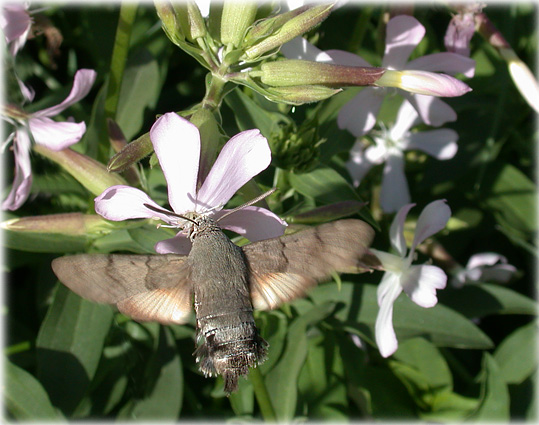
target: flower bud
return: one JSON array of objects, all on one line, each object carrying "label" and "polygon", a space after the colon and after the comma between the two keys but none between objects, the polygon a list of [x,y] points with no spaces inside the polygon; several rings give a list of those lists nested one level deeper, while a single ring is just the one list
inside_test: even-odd
[{"label": "flower bud", "polygon": [[396,87],[412,93],[442,97],[453,97],[460,96],[472,90],[470,87],[461,81],[455,78],[445,74],[414,70],[387,70],[373,85],[381,87]]},{"label": "flower bud", "polygon": [[251,77],[260,76],[261,82],[270,86],[282,87],[304,85],[322,85],[331,87],[354,86],[361,86],[372,85],[387,71],[383,68],[369,67],[360,67],[337,65],[303,60],[291,59],[289,60],[282,60],[264,63],[260,67],[260,71],[256,70],[250,72]]},{"label": "flower bud", "polygon": [[221,41],[225,46],[239,47],[241,46],[246,32],[249,27],[254,21],[257,11],[257,3],[254,2],[231,0],[224,1],[221,19]]},{"label": "flower bud", "polygon": [[342,91],[342,89],[334,89],[323,86],[315,85],[301,85],[303,86],[280,87],[272,87],[259,92],[268,99],[274,102],[280,102],[292,105],[300,105],[307,103],[317,102],[328,98]]},{"label": "flower bud", "polygon": [[153,146],[150,139],[149,132],[148,132],[127,145],[119,152],[111,158],[107,166],[107,170],[111,172],[121,172],[138,162],[153,152]]},{"label": "flower bud", "polygon": [[[308,6],[301,9],[301,13],[287,20],[280,28],[276,28],[271,35],[254,45],[246,49],[243,59],[247,61],[257,60],[260,56],[267,52],[277,48],[296,37],[305,33],[323,21],[330,13],[333,7],[333,3],[329,5],[324,5]],[[249,38],[254,41],[256,33]],[[284,17],[287,19],[289,15]]]},{"label": "flower bud", "polygon": [[500,55],[507,61],[510,75],[515,85],[528,104],[539,114],[539,86],[535,77],[528,67],[516,54],[511,48],[500,48],[499,51]]},{"label": "flower bud", "polygon": [[162,21],[162,26],[169,39],[175,44],[178,45],[186,39],[181,29],[180,23],[175,10],[171,3],[168,1],[159,0],[155,0],[154,3],[159,19]]},{"label": "flower bud", "polygon": [[296,173],[304,173],[313,169],[318,163],[320,154],[319,147],[326,140],[319,138],[316,126],[313,126],[312,123],[306,122],[297,130],[293,124],[282,126],[279,131],[271,134],[268,140],[272,153],[272,162],[278,167]]},{"label": "flower bud", "polygon": [[191,1],[185,1],[187,2],[174,3],[172,7],[175,11],[178,23],[183,34],[187,40],[192,41],[205,36],[207,32],[205,23],[199,9],[195,3]]},{"label": "flower bud", "polygon": [[36,143],[33,147],[34,150],[45,157],[59,164],[88,190],[93,194],[97,196],[109,187],[116,185],[126,185],[125,180],[117,174],[109,173],[104,165],[87,156],[68,148],[60,151],[54,151]]}]

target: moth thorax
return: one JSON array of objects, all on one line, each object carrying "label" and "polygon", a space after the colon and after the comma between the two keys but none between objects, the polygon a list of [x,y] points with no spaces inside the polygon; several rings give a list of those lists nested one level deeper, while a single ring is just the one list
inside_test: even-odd
[{"label": "moth thorax", "polygon": [[207,216],[203,215],[199,215],[194,219],[195,223],[192,223],[192,226],[188,234],[192,242],[200,234],[206,233],[210,231],[221,230],[214,220]]}]

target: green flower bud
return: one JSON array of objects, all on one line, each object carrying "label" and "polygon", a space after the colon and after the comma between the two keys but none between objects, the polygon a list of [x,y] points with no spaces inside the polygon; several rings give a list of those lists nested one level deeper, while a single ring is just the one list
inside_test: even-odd
[{"label": "green flower bud", "polygon": [[59,164],[88,190],[96,196],[100,194],[106,189],[115,185],[125,185],[126,181],[120,176],[113,173],[109,173],[104,165],[87,156],[68,148],[60,151],[54,151],[36,143],[33,147],[34,151]]},{"label": "green flower bud", "polygon": [[[274,31],[273,34],[254,45],[246,49],[243,59],[247,61],[257,60],[260,56],[267,52],[277,48],[296,37],[305,33],[323,21],[330,13],[333,7],[333,4],[327,5],[308,6],[301,8],[300,13],[288,20],[289,14],[280,20],[286,19],[285,23]],[[250,36],[251,41],[257,36],[256,32]],[[266,29],[262,28],[262,32]]]},{"label": "green flower bud", "polygon": [[111,158],[107,166],[107,170],[111,172],[121,172],[138,162],[153,152],[153,146],[150,139],[149,132],[128,144],[119,152]]},{"label": "green flower bud", "polygon": [[187,40],[193,41],[206,35],[207,31],[204,19],[195,3],[191,1],[185,1],[187,2],[174,3],[172,6],[175,12],[182,32]]},{"label": "green flower bud", "polygon": [[294,124],[284,125],[276,132],[271,134],[268,141],[272,152],[272,162],[280,168],[297,173],[304,173],[313,169],[318,163],[320,153],[319,146],[326,141],[319,138],[316,126],[309,122],[304,122],[298,130]]},{"label": "green flower bud", "polygon": [[171,41],[177,45],[178,45],[185,40],[185,36],[182,30],[180,25],[179,18],[176,13],[175,9],[169,1],[155,0],[154,3],[158,16],[162,22],[162,26],[165,32]]},{"label": "green flower bud", "polygon": [[342,91],[342,89],[334,89],[323,86],[309,85],[305,86],[283,87],[275,87],[269,88],[263,92],[261,92],[267,99],[276,102],[280,102],[292,105],[301,105],[307,103],[317,102],[328,98]]},{"label": "green flower bud", "polygon": [[250,76],[255,77],[260,76],[261,82],[270,86],[282,87],[314,84],[332,87],[353,86],[361,86],[372,85],[383,75],[386,70],[382,68],[368,67],[358,67],[346,66],[293,59],[295,60],[282,60],[264,63],[260,66],[260,70],[254,70],[250,72]]},{"label": "green flower bud", "polygon": [[225,46],[239,47],[241,46],[246,32],[255,19],[258,7],[256,2],[241,1],[233,0],[224,1],[221,19],[221,41]]}]

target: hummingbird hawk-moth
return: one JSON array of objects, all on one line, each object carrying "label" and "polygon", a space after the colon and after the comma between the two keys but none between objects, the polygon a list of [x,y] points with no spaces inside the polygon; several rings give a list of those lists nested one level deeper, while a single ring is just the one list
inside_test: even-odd
[{"label": "hummingbird hawk-moth", "polygon": [[346,219],[328,223],[283,236],[255,242],[239,248],[226,236],[216,222],[207,216],[197,216],[193,221],[189,236],[193,244],[189,255],[169,254],[154,255],[84,254],[63,257],[53,260],[52,269],[61,282],[79,295],[93,302],[115,304],[119,311],[138,321],[154,321],[164,324],[184,324],[189,316],[194,298],[197,330],[197,347],[194,354],[204,376],[222,375],[225,382],[224,391],[229,393],[237,389],[238,377],[247,374],[249,367],[254,367],[265,360],[267,343],[258,333],[253,316],[253,309],[269,310],[302,296],[319,282],[330,277],[333,272],[366,272],[373,263],[373,256],[367,251],[375,233],[368,224],[360,220]]}]

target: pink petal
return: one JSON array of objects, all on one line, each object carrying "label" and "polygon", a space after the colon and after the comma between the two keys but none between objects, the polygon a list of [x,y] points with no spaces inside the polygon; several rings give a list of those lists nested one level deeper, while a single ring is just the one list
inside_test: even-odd
[{"label": "pink petal", "polygon": [[503,263],[507,263],[507,258],[499,254],[490,252],[486,252],[484,253],[476,254],[471,256],[466,266],[467,269],[471,269],[484,266],[492,266],[499,262]]},{"label": "pink petal", "polygon": [[380,198],[380,204],[383,211],[387,213],[394,212],[396,211],[404,205],[410,203],[410,196],[407,181],[404,172],[404,161],[401,152],[399,155],[395,154],[388,155],[384,168]]},{"label": "pink petal", "polygon": [[441,200],[437,200],[430,203],[423,209],[417,221],[413,243],[411,248],[410,255],[415,251],[416,247],[426,239],[443,229],[444,229],[451,215],[451,211],[444,198]]},{"label": "pink petal", "polygon": [[483,268],[479,277],[477,280],[484,282],[495,283],[499,283],[503,284],[509,282],[517,271],[516,267],[509,264],[499,264],[492,266]]},{"label": "pink petal", "polygon": [[[334,63],[340,65],[350,66],[365,67],[371,67],[372,65],[368,62],[359,56],[350,52],[339,50],[329,50],[324,52],[330,59]],[[317,59],[317,61],[321,61]]]},{"label": "pink petal", "polygon": [[33,138],[36,143],[45,146],[50,149],[56,151],[62,150],[78,142],[86,131],[86,126],[84,122],[79,123],[67,122],[56,122],[49,118],[45,117],[33,117],[29,119],[28,124]]},{"label": "pink petal", "polygon": [[288,59],[298,59],[310,61],[327,62],[331,62],[331,58],[322,51],[302,37],[295,37],[295,38],[281,46],[280,52]]},{"label": "pink petal", "polygon": [[447,160],[453,158],[458,150],[458,146],[456,142],[458,139],[458,135],[453,129],[439,129],[429,131],[413,133],[410,136],[408,140],[406,149],[411,150],[418,149],[440,160]]},{"label": "pink petal", "polygon": [[15,168],[14,179],[11,190],[8,196],[2,204],[2,209],[14,211],[19,208],[27,200],[30,193],[32,182],[32,177],[30,157],[30,148],[31,142],[28,133],[23,130],[18,130],[15,135],[13,147],[15,163]]},{"label": "pink petal", "polygon": [[375,324],[375,338],[380,352],[383,357],[388,357],[395,352],[398,347],[398,342],[394,330],[392,321],[393,315],[393,304],[403,290],[400,285],[399,278],[396,274],[386,272],[383,277],[377,291],[378,297],[378,303],[380,307]]},{"label": "pink petal", "polygon": [[438,267],[430,265],[412,265],[406,274],[402,276],[401,284],[404,290],[413,302],[422,307],[427,308],[435,306],[437,302],[436,290],[445,288],[447,280],[446,274]]},{"label": "pink petal", "polygon": [[[270,211],[264,208],[249,206],[226,217],[218,223],[221,228],[230,230],[243,236],[252,242],[282,236],[287,225],[288,224]],[[222,210],[215,215],[215,219],[225,214],[227,210]]]},{"label": "pink petal", "polygon": [[411,61],[406,65],[405,69],[411,69],[435,72],[441,72],[452,75],[460,73],[469,78],[474,76],[476,62],[474,60],[456,53],[442,52],[423,56]]},{"label": "pink petal", "polygon": [[197,204],[203,208],[208,209],[215,207],[222,207],[234,194],[240,188],[252,178],[268,167],[271,161],[271,152],[266,138],[260,134],[259,130],[255,129],[241,132],[230,139],[223,148],[198,193]]},{"label": "pink petal", "polygon": [[364,155],[364,150],[362,141],[357,141],[353,146],[350,152],[350,159],[346,163],[346,167],[352,179],[354,186],[358,186],[363,178],[368,172],[374,164]]},{"label": "pink petal", "polygon": [[475,31],[475,22],[473,13],[459,13],[453,17],[448,26],[444,39],[446,50],[465,56],[470,56],[470,50],[469,45]]},{"label": "pink petal", "polygon": [[178,233],[174,238],[166,239],[162,241],[156,242],[155,249],[158,254],[179,254],[188,255],[190,251],[192,246],[192,242],[182,233]]},{"label": "pink petal", "polygon": [[430,96],[449,97],[455,97],[460,96],[472,90],[468,85],[457,79],[448,75],[444,74],[415,70],[405,70],[401,71],[399,88],[412,93],[421,94]]},{"label": "pink petal", "polygon": [[448,122],[456,121],[457,115],[453,109],[446,103],[437,97],[417,94],[403,93],[404,97],[412,104],[420,116],[424,123],[433,126],[438,127]]},{"label": "pink petal", "polygon": [[156,120],[150,131],[150,137],[163,172],[168,186],[168,202],[176,213],[180,214],[190,211],[196,211],[196,190],[200,153],[200,134],[198,128],[187,120],[174,113],[166,113]]},{"label": "pink petal", "polygon": [[0,25],[4,34],[7,44],[12,43],[10,47],[10,52],[13,56],[24,46],[32,24],[32,19],[27,11],[28,5],[26,4],[4,4],[2,7],[2,13],[0,17]]},{"label": "pink petal", "polygon": [[401,207],[398,212],[395,216],[392,222],[389,233],[391,244],[394,249],[398,252],[401,257],[405,257],[407,250],[406,241],[404,235],[404,226],[407,215],[411,208],[412,208],[417,204],[411,203]]},{"label": "pink petal", "polygon": [[95,80],[97,74],[94,70],[86,69],[81,69],[76,72],[72,89],[68,96],[64,101],[57,105],[34,113],[33,117],[50,117],[58,114],[70,106],[76,103],[88,94]]},{"label": "pink petal", "polygon": [[104,218],[113,221],[121,221],[129,219],[154,218],[162,220],[167,223],[171,223],[171,217],[151,210],[144,206],[144,204],[149,204],[157,208],[164,209],[157,204],[146,194],[140,190],[129,186],[117,185],[108,188],[102,194],[95,198],[95,211]]},{"label": "pink petal", "polygon": [[376,119],[386,92],[377,88],[371,87],[365,87],[351,100],[342,107],[338,115],[337,122],[339,128],[347,130],[357,138],[365,134],[373,128],[376,122]]},{"label": "pink petal", "polygon": [[35,94],[35,92],[31,87],[27,86],[15,75],[18,84],[21,91],[22,97],[23,95],[24,102],[32,102],[34,98]]},{"label": "pink petal", "polygon": [[385,52],[382,64],[383,67],[393,69],[403,69],[410,55],[424,37],[425,29],[415,18],[407,15],[400,15],[391,19],[388,23],[386,29],[386,43]]}]

